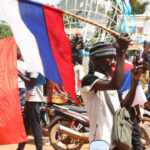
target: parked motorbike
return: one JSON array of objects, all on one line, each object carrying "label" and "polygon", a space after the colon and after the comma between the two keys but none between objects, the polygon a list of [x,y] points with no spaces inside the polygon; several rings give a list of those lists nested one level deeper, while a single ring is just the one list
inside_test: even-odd
[{"label": "parked motorbike", "polygon": [[62,106],[53,104],[52,108],[50,112],[51,113],[51,117],[53,113],[53,119],[52,117],[49,125],[49,136],[51,144],[54,148],[56,150],[79,150],[82,146],[83,144],[88,143],[89,127],[89,121],[85,108],[76,106],[68,105],[64,105]]},{"label": "parked motorbike", "polygon": [[47,105],[44,101],[41,105],[40,109],[41,111],[41,124],[42,128],[48,128],[49,123],[49,119],[48,112]]}]

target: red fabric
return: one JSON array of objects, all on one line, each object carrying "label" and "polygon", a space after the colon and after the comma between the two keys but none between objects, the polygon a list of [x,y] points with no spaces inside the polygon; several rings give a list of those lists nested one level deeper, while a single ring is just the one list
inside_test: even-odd
[{"label": "red fabric", "polygon": [[[124,66],[124,72],[126,72],[132,69],[133,69],[133,65],[128,63],[128,62],[125,61]],[[113,76],[116,66],[116,64],[114,64],[114,65],[111,69],[111,76]]]},{"label": "red fabric", "polygon": [[52,51],[55,58],[58,69],[62,79],[63,85],[66,91],[70,93],[71,96],[77,104],[75,89],[75,81],[72,57],[72,51],[70,41],[66,35],[64,29],[63,17],[63,13],[61,10],[45,5],[44,6],[44,11],[47,28],[49,38]]},{"label": "red fabric", "polygon": [[130,63],[125,62],[124,67],[124,72],[126,72],[132,69],[133,69],[133,65],[129,64]]},{"label": "red fabric", "polygon": [[17,63],[17,46],[13,37],[10,38],[1,40],[0,41],[0,145],[11,144],[19,143],[25,141],[27,141],[27,138],[24,127],[21,113],[21,109],[19,97],[18,82]]}]

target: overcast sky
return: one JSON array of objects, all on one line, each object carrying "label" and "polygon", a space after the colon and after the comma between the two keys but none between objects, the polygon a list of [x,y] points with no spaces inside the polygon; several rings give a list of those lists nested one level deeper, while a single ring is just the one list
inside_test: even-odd
[{"label": "overcast sky", "polygon": [[[46,4],[47,4],[47,3],[51,5],[51,4],[55,4],[59,3],[60,0],[32,0],[35,1],[40,2]],[[0,9],[0,20],[5,20],[5,19]]]},{"label": "overcast sky", "polygon": [[[47,4],[47,3],[51,5],[52,4],[56,4],[60,2],[60,0],[34,0],[32,1],[37,1],[42,3]],[[146,12],[146,15],[150,15],[150,3]],[[0,20],[4,20],[4,17],[0,9]],[[150,1],[148,0],[141,0],[144,1]]]}]

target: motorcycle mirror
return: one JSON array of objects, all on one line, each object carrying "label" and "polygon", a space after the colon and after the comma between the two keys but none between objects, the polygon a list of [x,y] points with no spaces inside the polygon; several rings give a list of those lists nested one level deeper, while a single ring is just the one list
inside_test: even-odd
[{"label": "motorcycle mirror", "polygon": [[90,150],[109,150],[109,144],[104,141],[93,141],[90,145]]}]

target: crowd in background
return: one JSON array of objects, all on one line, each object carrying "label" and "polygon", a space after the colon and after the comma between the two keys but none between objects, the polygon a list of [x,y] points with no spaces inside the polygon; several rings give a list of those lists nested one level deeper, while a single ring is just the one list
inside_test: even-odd
[{"label": "crowd in background", "polygon": [[[86,48],[80,33],[77,33],[75,37],[71,40],[72,52],[72,56],[74,68],[75,76],[75,84],[76,92],[77,96],[82,97],[82,102],[84,102],[89,117],[90,123],[90,139],[89,139],[91,143],[96,140],[100,140],[101,144],[102,150],[109,149],[111,143],[112,121],[111,114],[109,109],[106,103],[106,92],[102,93],[104,91],[108,91],[107,93],[112,101],[115,109],[122,107],[126,107],[130,114],[132,122],[133,120],[132,144],[134,150],[143,150],[142,145],[140,139],[140,134],[138,124],[141,120],[141,115],[139,105],[132,107],[132,103],[136,92],[136,88],[139,80],[148,101],[150,97],[149,73],[150,65],[150,45],[146,40],[144,43],[139,49],[132,51],[128,52],[127,50],[130,42],[128,35],[124,35],[116,40],[118,47],[112,44],[103,42],[102,43],[94,44],[89,51],[90,55],[90,60],[87,65],[89,69],[88,73],[85,77],[84,70],[82,63],[83,57],[82,50]],[[29,76],[27,76],[26,68],[20,53],[18,52],[18,59],[17,63],[18,67],[18,82],[20,97],[21,104],[25,104],[24,122],[26,130],[27,136],[29,133],[29,127],[30,125],[34,133],[35,143],[37,150],[42,150],[43,145],[42,140],[42,133],[40,123],[40,105],[43,99],[47,102],[50,107],[53,104],[68,104],[73,101],[68,92],[61,85],[49,80],[45,78],[45,84],[43,80],[43,86],[39,86],[37,83],[37,79],[39,78],[39,73],[28,73]],[[120,82],[121,84],[123,80],[124,68],[124,64],[130,64],[135,69],[132,73],[133,81],[129,93],[125,96],[123,101],[118,93],[120,99],[117,100],[117,93],[111,92],[111,90],[117,90],[121,87]],[[20,143],[17,150],[23,150],[26,143]],[[145,109],[150,110],[149,101],[144,104]],[[107,129],[107,135],[104,133]],[[136,73],[140,72],[140,76]],[[27,89],[28,86],[32,88]],[[97,94],[99,90],[99,95]],[[45,99],[42,97],[47,97]],[[105,120],[104,118],[108,118]],[[103,127],[101,126],[103,123]]]}]

